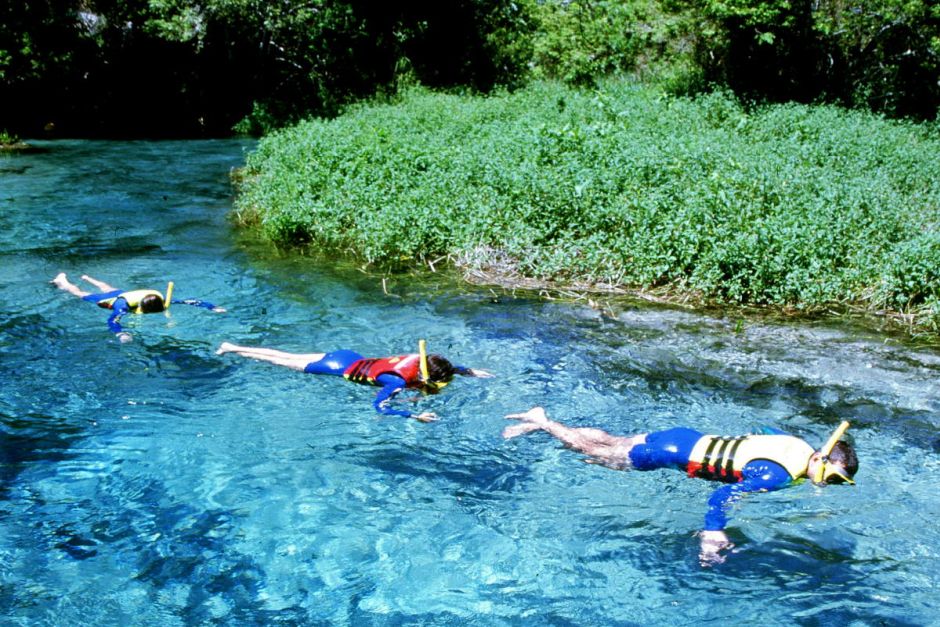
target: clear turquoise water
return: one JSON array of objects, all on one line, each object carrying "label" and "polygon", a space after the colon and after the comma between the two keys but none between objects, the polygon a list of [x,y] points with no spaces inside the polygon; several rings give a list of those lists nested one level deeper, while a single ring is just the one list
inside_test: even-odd
[{"label": "clear turquoise water", "polygon": [[[225,217],[230,205],[229,168],[239,165],[249,144],[234,142],[62,142],[42,143],[47,152],[0,157],[0,616],[10,625],[348,624],[353,625],[689,625],[706,623],[900,625],[937,624],[940,580],[938,382],[940,355],[860,330],[817,323],[757,324],[652,307],[616,305],[604,315],[581,304],[494,293],[443,277],[379,277],[274,249],[234,230]],[[712,485],[671,472],[624,473],[589,465],[542,434],[502,441],[503,415],[538,404],[562,421],[624,433],[682,425],[733,435],[766,424],[821,442],[841,419],[851,419],[861,464],[856,488],[803,486],[747,499],[736,508],[730,532],[739,549],[724,564],[707,570],[698,566],[696,536]],[[304,352],[348,347],[371,356],[413,350],[418,336],[459,363],[492,370],[497,379],[462,379],[419,406],[443,416],[435,425],[375,416],[371,389],[214,353],[222,339]],[[178,297],[200,297],[229,308],[224,316],[186,307],[130,321],[136,341],[122,346],[107,333],[105,313],[47,284],[58,271],[95,276],[125,287],[162,286],[172,278]]]}]

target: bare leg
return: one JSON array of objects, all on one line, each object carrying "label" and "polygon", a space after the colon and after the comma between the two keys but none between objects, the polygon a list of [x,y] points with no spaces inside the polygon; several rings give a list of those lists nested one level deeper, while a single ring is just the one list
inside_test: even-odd
[{"label": "bare leg", "polygon": [[507,415],[506,418],[522,420],[523,424],[507,427],[503,432],[503,437],[508,439],[538,430],[545,431],[569,447],[593,457],[596,462],[616,468],[622,468],[629,463],[628,453],[634,445],[645,442],[646,433],[630,437],[614,436],[602,430],[593,428],[572,428],[548,419],[542,407],[536,407],[525,413]]},{"label": "bare leg", "polygon": [[69,282],[65,273],[61,271],[51,282],[60,289],[67,291],[72,294],[79,297],[87,296],[89,292],[84,291],[75,285]]},{"label": "bare leg", "polygon": [[95,279],[87,275],[82,275],[81,279],[93,285],[101,291],[104,292],[114,291],[118,289],[105,282]]},{"label": "bare leg", "polygon": [[303,371],[309,363],[318,361],[324,357],[326,353],[316,353],[298,354],[272,349],[242,346],[235,345],[224,341],[217,350],[216,354],[220,355],[228,353],[235,353],[241,356],[263,361]]}]

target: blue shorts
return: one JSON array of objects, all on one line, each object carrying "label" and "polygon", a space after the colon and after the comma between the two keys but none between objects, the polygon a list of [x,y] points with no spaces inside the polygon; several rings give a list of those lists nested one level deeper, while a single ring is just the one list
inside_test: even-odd
[{"label": "blue shorts", "polygon": [[348,367],[357,361],[364,359],[361,355],[349,350],[338,350],[326,354],[320,360],[308,363],[304,369],[304,373],[315,374],[329,374],[342,376]]},{"label": "blue shorts", "polygon": [[81,298],[83,300],[97,304],[98,304],[103,300],[114,298],[122,294],[124,290],[111,290],[113,291],[89,294]]},{"label": "blue shorts", "polygon": [[701,438],[703,434],[693,429],[681,427],[647,434],[645,443],[636,445],[629,451],[629,457],[633,467],[638,470],[650,470],[662,468],[676,468],[685,469],[688,464],[689,458],[696,442]]}]

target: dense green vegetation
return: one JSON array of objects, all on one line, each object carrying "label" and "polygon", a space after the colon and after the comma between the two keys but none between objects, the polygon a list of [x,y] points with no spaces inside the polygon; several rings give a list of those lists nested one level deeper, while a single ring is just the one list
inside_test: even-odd
[{"label": "dense green vegetation", "polygon": [[819,106],[770,105],[747,111],[730,94],[716,93],[692,99],[669,97],[622,80],[592,91],[543,82],[510,94],[480,98],[412,91],[398,104],[361,106],[332,121],[309,121],[264,138],[246,166],[236,210],[243,221],[258,224],[273,240],[347,252],[383,266],[416,259],[431,260],[446,256],[466,266],[498,265],[501,270],[563,282],[582,280],[641,288],[661,288],[723,302],[816,308],[837,303],[916,313],[921,324],[935,327],[940,321],[940,212],[940,134],[935,126],[890,122],[872,115]]},{"label": "dense green vegetation", "polygon": [[899,117],[934,119],[940,104],[940,3],[929,0],[475,0],[381,2],[356,0],[18,0],[0,4],[0,128],[20,135],[89,136],[225,135],[234,128],[255,133],[311,115],[335,116],[349,103],[396,92],[403,83],[486,93],[495,88],[520,86],[530,79],[555,79],[588,86],[610,74],[629,73],[663,85],[673,93],[696,93],[719,85],[749,100],[839,103]]}]

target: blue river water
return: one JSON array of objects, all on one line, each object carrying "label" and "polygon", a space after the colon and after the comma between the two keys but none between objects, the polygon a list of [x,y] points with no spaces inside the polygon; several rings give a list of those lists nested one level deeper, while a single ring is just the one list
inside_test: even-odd
[{"label": "blue river water", "polygon": [[[940,352],[845,323],[747,320],[625,302],[589,305],[468,285],[446,274],[373,274],[346,262],[277,249],[232,226],[229,174],[252,144],[230,140],[171,142],[37,141],[43,152],[0,155],[0,614],[9,625],[638,625],[763,624],[927,625],[940,621],[940,503],[936,488],[940,462]],[[560,421],[624,434],[683,425],[714,433],[740,434],[767,424],[819,444],[845,418],[861,459],[856,487],[804,485],[744,499],[734,509],[729,533],[736,546],[723,564],[702,568],[696,544],[712,485],[674,471],[620,472],[593,465],[542,433],[503,441],[504,415],[539,405]],[[442,418],[434,424],[378,416],[371,407],[374,389],[215,352],[222,340],[305,353],[343,348],[374,356],[414,351],[419,337],[457,363],[494,372],[493,379],[459,378],[441,394],[416,401]],[[175,284],[175,297],[204,299],[229,309],[223,314],[178,305],[169,313],[125,318],[135,341],[121,345],[106,328],[107,313],[48,283],[61,270],[77,283],[83,273],[127,289]]]}]

